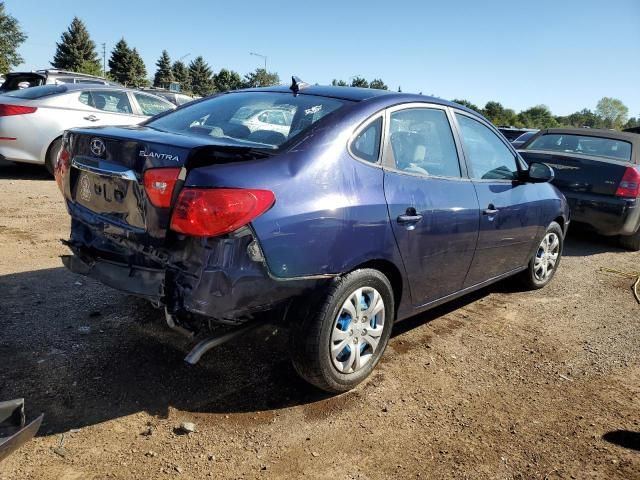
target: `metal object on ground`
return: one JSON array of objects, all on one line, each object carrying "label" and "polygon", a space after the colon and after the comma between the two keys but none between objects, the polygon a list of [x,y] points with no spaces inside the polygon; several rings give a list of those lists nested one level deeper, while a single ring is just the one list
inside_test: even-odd
[{"label": "metal object on ground", "polygon": [[25,443],[34,437],[40,426],[44,416],[43,414],[27,425],[24,410],[24,399],[9,400],[11,401],[0,402],[0,462],[7,457]]},{"label": "metal object on ground", "polygon": [[195,365],[207,351],[226,342],[263,324],[262,322],[251,322],[235,328],[222,335],[203,340],[196,344],[185,358],[185,362]]}]

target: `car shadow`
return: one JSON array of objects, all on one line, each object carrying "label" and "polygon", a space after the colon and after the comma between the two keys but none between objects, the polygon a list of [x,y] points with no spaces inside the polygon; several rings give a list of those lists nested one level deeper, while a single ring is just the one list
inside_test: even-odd
[{"label": "car shadow", "polygon": [[625,430],[616,430],[604,434],[602,438],[608,442],[625,448],[633,450],[640,451],[640,432],[636,432]]},{"label": "car shadow", "polygon": [[19,180],[53,180],[53,177],[48,172],[44,166],[40,165],[36,165],[19,163],[15,163],[3,160],[0,160],[0,179]]},{"label": "car shadow", "polygon": [[563,255],[568,257],[579,256],[586,256],[599,254],[609,252],[624,252],[627,251],[619,246],[617,237],[608,237],[600,235],[588,230],[572,226],[565,240]]}]

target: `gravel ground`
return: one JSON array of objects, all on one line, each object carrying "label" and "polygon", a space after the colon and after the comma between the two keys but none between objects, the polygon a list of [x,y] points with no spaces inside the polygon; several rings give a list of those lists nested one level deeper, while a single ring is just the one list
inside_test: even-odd
[{"label": "gravel ground", "polygon": [[[578,232],[570,232],[561,267],[552,284],[536,293],[519,291],[512,281],[506,281],[450,304],[398,324],[384,358],[370,380],[350,393],[327,397],[298,380],[286,356],[286,331],[263,327],[209,353],[198,366],[188,367],[181,361],[190,344],[162,326],[162,315],[144,302],[65,271],[58,257],[67,250],[57,240],[67,237],[69,222],[56,186],[40,168],[0,164],[0,398],[24,397],[29,415],[46,414],[39,436],[0,465],[0,479],[286,478],[369,479],[396,478],[565,478],[640,479],[640,308],[630,291],[631,280],[598,271],[601,266],[627,271],[640,271],[640,254],[621,251],[614,243]],[[197,431],[181,435],[181,422],[194,422]]]}]

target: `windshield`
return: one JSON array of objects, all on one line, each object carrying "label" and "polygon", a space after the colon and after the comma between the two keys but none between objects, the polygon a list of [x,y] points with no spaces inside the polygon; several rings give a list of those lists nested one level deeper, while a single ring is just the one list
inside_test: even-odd
[{"label": "windshield", "polygon": [[530,150],[542,150],[572,153],[610,158],[616,160],[631,161],[631,143],[624,141],[606,138],[579,135],[565,134],[548,134],[538,137],[525,149]]},{"label": "windshield", "polygon": [[3,95],[19,98],[26,99],[38,99],[43,97],[57,94],[61,93],[66,92],[67,88],[62,85],[44,85],[42,86],[33,87],[20,90],[16,90],[4,93]]},{"label": "windshield", "polygon": [[313,124],[325,116],[346,105],[349,101],[323,97],[270,92],[239,92],[216,96],[183,108],[151,121],[146,125],[159,130],[174,133],[214,137],[273,148],[278,147],[307,129]]}]

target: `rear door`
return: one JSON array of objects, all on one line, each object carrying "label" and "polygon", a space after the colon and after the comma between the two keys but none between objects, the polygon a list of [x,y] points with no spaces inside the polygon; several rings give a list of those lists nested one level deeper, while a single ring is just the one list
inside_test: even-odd
[{"label": "rear door", "polygon": [[413,304],[419,306],[449,295],[461,289],[474,255],[478,233],[479,213],[478,203],[474,187],[460,161],[456,140],[451,129],[448,109],[438,105],[415,104],[393,108],[387,112],[387,137],[384,158],[385,168],[384,187],[391,223],[409,280]]},{"label": "rear door", "polygon": [[469,174],[475,188],[480,208],[480,228],[476,252],[465,283],[465,288],[474,285],[511,271],[526,264],[527,258],[538,233],[541,208],[537,201],[536,193],[530,185],[518,182],[518,158],[502,137],[489,125],[464,112],[456,111],[455,116],[457,127],[461,138]]}]

